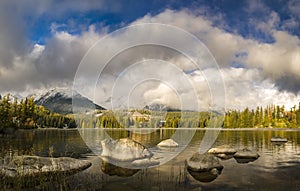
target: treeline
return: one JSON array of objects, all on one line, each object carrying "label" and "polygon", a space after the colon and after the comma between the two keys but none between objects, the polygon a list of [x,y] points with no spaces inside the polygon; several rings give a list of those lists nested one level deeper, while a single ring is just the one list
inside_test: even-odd
[{"label": "treeline", "polygon": [[[215,113],[203,112],[199,112],[198,116],[192,113],[172,112],[167,114],[165,122],[164,127],[172,128],[183,127],[193,127],[197,128],[212,127],[235,128],[267,128],[271,127],[276,128],[295,128],[300,127],[300,102],[298,108],[296,106],[292,107],[289,111],[286,111],[284,106],[280,106],[270,105],[265,108],[261,107],[257,107],[255,110],[247,108],[241,111],[239,110],[233,110],[227,111],[224,117],[215,115]],[[184,114],[184,117],[181,115]],[[221,123],[219,122],[224,121]]]},{"label": "treeline", "polygon": [[31,129],[40,127],[41,128],[50,127],[59,128],[63,128],[64,126],[77,127],[74,119],[52,112],[48,110],[42,106],[35,105],[33,97],[29,98],[23,99],[19,101],[16,98],[12,99],[9,93],[3,97],[0,94],[0,133],[6,128],[21,129]]},{"label": "treeline", "polygon": [[270,127],[279,128],[293,128],[300,127],[300,102],[298,108],[295,106],[286,112],[284,106],[278,106],[270,105],[265,108],[261,107],[254,109],[245,108],[244,110],[231,110],[226,112],[225,116],[219,114],[214,112],[160,112],[145,110],[117,111],[97,111],[89,115],[84,114],[80,115],[76,115],[76,122],[73,115],[65,115],[54,113],[42,106],[35,105],[33,97],[20,100],[14,99],[9,94],[3,97],[0,96],[0,133],[6,128],[22,129],[45,128],[51,127],[56,128],[65,128],[63,127],[74,128],[78,127],[81,128],[129,128],[133,127],[138,128],[158,128],[162,127],[169,128],[178,128],[182,127],[191,128],[219,127],[228,128],[266,128]]},{"label": "treeline", "polygon": [[[80,128],[134,128],[162,128],[160,127],[169,128],[174,128],[187,127],[185,128],[196,127],[203,128],[209,126],[211,121],[211,113],[207,112],[160,112],[145,110],[137,110],[142,115],[139,117],[135,117],[132,115],[134,111],[124,111],[120,112],[112,111],[106,111],[96,118],[95,115],[76,115],[76,121]],[[222,121],[222,116],[216,119],[219,121]]]},{"label": "treeline", "polygon": [[[129,127],[142,128],[148,127],[155,128],[161,127],[170,128],[177,128],[181,127],[192,128],[218,127],[229,128],[267,128],[271,127],[278,128],[293,128],[300,127],[300,103],[298,108],[295,106],[288,111],[285,110],[284,106],[278,106],[270,105],[265,108],[261,107],[254,109],[245,108],[244,110],[231,110],[226,112],[225,116],[216,113],[204,112],[167,112],[164,117],[156,117],[160,115],[153,112],[155,111],[148,112],[139,110],[141,116],[135,119],[132,115],[133,111],[129,112],[124,112],[118,113],[110,111],[106,111],[97,117],[83,115],[80,117],[76,117],[77,123],[82,128],[96,128],[100,127],[105,128],[131,128]],[[146,116],[144,119],[143,115],[150,115],[149,120]]]},{"label": "treeline", "polygon": [[234,110],[229,111],[226,113],[223,127],[228,128],[253,128],[251,127],[264,128],[270,127],[279,128],[291,128],[300,127],[300,102],[298,108],[295,106],[288,111],[286,111],[284,106],[280,106],[270,105],[265,108],[257,107],[256,110],[251,110],[247,108],[242,111]]}]

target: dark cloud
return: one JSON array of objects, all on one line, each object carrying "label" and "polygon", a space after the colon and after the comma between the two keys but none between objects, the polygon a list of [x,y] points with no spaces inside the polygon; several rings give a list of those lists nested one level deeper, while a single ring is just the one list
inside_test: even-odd
[{"label": "dark cloud", "polygon": [[[87,49],[81,42],[75,39],[69,39],[71,40],[55,37],[47,41],[46,45],[44,50],[36,61],[35,60],[37,70],[41,73],[44,74],[44,78],[60,80],[66,79],[71,80],[74,76],[77,68],[79,64]],[[67,34],[66,38],[73,38]]]},{"label": "dark cloud", "polygon": [[27,32],[25,24],[22,20],[20,13],[17,11],[15,7],[10,4],[6,3],[6,1],[0,2],[0,67],[13,67],[13,61],[16,56],[21,56],[27,53],[30,46],[29,41],[27,41],[26,32]]},{"label": "dark cloud", "polygon": [[289,75],[285,75],[287,76],[283,76],[275,81],[275,84],[279,91],[286,91],[291,92],[297,95],[298,94],[300,93],[300,78],[299,76]]}]

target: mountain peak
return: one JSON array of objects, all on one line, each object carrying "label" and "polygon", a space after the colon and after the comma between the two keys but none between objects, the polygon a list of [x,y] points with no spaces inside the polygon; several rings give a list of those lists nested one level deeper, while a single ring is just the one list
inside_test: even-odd
[{"label": "mountain peak", "polygon": [[53,88],[46,90],[42,90],[30,96],[34,96],[36,105],[41,105],[50,110],[57,113],[64,114],[68,114],[73,112],[73,98],[75,101],[76,105],[76,109],[80,109],[81,111],[88,110],[88,105],[89,107],[92,103],[95,107],[95,109],[103,110],[104,108],[92,102],[92,101],[75,91],[73,93],[72,89],[68,88],[63,88],[59,87],[57,88]]}]

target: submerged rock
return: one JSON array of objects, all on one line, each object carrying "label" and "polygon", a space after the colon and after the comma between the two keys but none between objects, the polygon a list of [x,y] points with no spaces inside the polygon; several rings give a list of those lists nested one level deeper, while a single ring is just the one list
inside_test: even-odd
[{"label": "submerged rock", "polygon": [[32,179],[37,179],[43,177],[45,178],[50,177],[53,175],[57,176],[58,175],[69,175],[74,174],[87,168],[91,166],[91,164],[89,161],[81,160],[76,159],[67,157],[54,158],[34,156],[29,156],[26,155],[22,156],[18,156],[13,159],[9,164],[0,167],[0,176],[9,179],[20,178],[27,179],[25,178]]},{"label": "submerged rock", "polygon": [[163,147],[178,147],[179,146],[177,142],[176,142],[172,139],[167,139],[162,141],[156,146]]},{"label": "submerged rock", "polygon": [[236,153],[237,151],[237,150],[228,145],[223,145],[213,148],[211,148],[208,152],[208,153],[215,154],[221,154],[232,155]]},{"label": "submerged rock", "polygon": [[150,150],[141,144],[131,139],[127,138],[123,138],[118,140],[106,139],[102,141],[101,142],[102,148],[102,152],[101,156],[105,158],[112,159],[118,161],[133,161],[139,159],[152,158],[153,154]]},{"label": "submerged rock", "polygon": [[206,154],[195,153],[190,159],[186,160],[187,169],[188,171],[191,175],[193,177],[197,180],[203,182],[210,182],[217,178],[221,173],[223,166],[218,158],[211,154],[206,153]]}]

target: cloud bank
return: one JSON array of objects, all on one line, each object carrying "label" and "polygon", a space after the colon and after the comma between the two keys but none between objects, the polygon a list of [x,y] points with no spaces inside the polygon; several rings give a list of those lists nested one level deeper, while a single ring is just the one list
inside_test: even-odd
[{"label": "cloud bank", "polygon": [[[218,63],[224,80],[227,97],[226,104],[228,109],[233,108],[255,107],[259,105],[276,104],[285,104],[288,108],[300,101],[300,42],[299,37],[289,33],[282,28],[278,29],[279,18],[276,12],[270,11],[269,18],[256,24],[256,30],[262,31],[273,38],[274,42],[262,42],[252,38],[244,36],[234,32],[227,31],[225,26],[215,26],[215,19],[219,21],[223,18],[212,18],[202,14],[200,10],[195,12],[184,9],[178,11],[167,9],[156,15],[148,14],[130,24],[147,23],[163,23],[179,27],[191,33],[201,40],[208,48]],[[29,41],[26,35],[27,27],[22,19],[24,13],[19,5],[14,7],[15,14],[6,8],[12,5],[7,1],[2,1],[0,8],[0,92],[31,92],[37,89],[59,86],[71,86],[78,66],[86,52],[100,39],[108,33],[109,26],[104,27],[100,32],[95,30],[95,26],[91,25],[89,29],[79,34],[72,34],[67,31],[58,31],[52,24],[52,36],[47,39],[44,44],[35,44]],[[105,91],[114,85],[114,81],[131,62],[152,56],[166,61],[180,67],[183,75],[187,75],[196,85],[200,103],[205,108],[210,106],[211,102],[208,84],[203,75],[204,71],[194,70],[193,65],[185,58],[171,50],[149,47],[140,47],[142,48],[129,50],[114,61],[104,70],[97,93],[96,102],[106,105],[112,96]],[[178,98],[165,84],[156,83],[145,83],[142,89],[145,93],[133,93],[133,101],[137,96],[141,103],[149,103],[155,101],[178,108]],[[53,0],[46,3],[38,3],[34,12],[36,16],[50,12],[57,8]],[[81,2],[70,7],[74,11],[82,11],[94,9],[106,9],[106,5],[98,4],[85,4]],[[290,1],[289,6],[290,11],[293,16],[290,21],[285,23],[285,27],[298,24],[297,19],[299,14],[297,1]],[[88,97],[93,97],[94,93],[91,88],[87,87],[81,92]],[[249,5],[249,11],[264,10],[264,5],[257,7]],[[57,10],[60,15],[64,14],[66,6],[61,4]],[[117,36],[111,38],[111,46],[118,46]],[[141,38],[147,38],[148,34],[144,34]],[[87,73],[95,68],[87,68]],[[144,74],[136,72],[136,76]],[[113,8],[118,11],[118,5]],[[157,34],[164,38],[164,34]],[[102,53],[99,54],[100,63]],[[29,0],[27,4],[33,4]],[[217,71],[208,71],[212,73]]]}]

